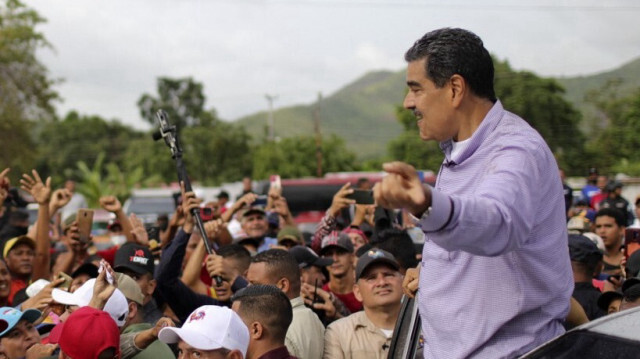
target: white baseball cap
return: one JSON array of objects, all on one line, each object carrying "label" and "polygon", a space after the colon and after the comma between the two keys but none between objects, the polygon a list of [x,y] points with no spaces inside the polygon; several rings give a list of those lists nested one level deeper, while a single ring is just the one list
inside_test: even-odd
[{"label": "white baseball cap", "polygon": [[181,339],[189,345],[197,349],[204,350],[213,350],[223,348],[230,350],[240,350],[245,357],[249,343],[249,332],[247,327],[238,315],[229,308],[211,305],[206,305],[198,308],[192,312],[184,325],[180,328],[167,327],[160,330],[158,338],[163,342],[169,344],[177,343]]},{"label": "white baseball cap", "polygon": [[[72,293],[60,289],[54,288],[52,291],[52,299],[58,303],[68,305],[76,305],[80,307],[88,306],[93,295],[93,290],[96,279],[92,278],[84,283],[82,286]],[[126,298],[122,292],[118,289],[116,289],[107,302],[103,310],[111,316],[119,327],[122,327],[125,323],[128,313],[128,303]]]}]

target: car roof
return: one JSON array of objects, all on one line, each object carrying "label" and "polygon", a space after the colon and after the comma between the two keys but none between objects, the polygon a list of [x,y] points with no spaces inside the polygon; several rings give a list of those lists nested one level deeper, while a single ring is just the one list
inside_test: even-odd
[{"label": "car roof", "polygon": [[573,329],[573,331],[581,330],[585,330],[636,341],[640,341],[640,307],[636,307],[616,313],[608,315]]}]

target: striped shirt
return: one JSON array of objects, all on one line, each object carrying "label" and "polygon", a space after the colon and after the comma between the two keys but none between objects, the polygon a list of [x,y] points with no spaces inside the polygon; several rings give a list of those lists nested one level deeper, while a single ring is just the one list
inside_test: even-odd
[{"label": "striped shirt", "polygon": [[523,354],[563,332],[562,322],[568,312],[573,283],[569,259],[562,184],[556,161],[546,143],[534,129],[518,116],[506,111],[498,100],[488,113],[463,150],[451,157],[452,140],[442,142],[440,146],[445,155],[432,196],[432,210],[418,222],[426,235],[420,274],[419,306],[425,343],[424,358],[509,358]]}]

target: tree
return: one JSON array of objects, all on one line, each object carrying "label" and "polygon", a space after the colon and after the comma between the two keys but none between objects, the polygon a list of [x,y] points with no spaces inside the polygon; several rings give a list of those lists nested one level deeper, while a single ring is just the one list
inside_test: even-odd
[{"label": "tree", "polygon": [[624,173],[628,175],[640,176],[640,158],[637,153],[640,146],[640,111],[640,88],[627,97],[620,98],[614,97],[600,97],[595,103],[606,118],[609,125],[600,131],[596,139],[589,144],[589,150],[593,157],[594,162],[603,173],[610,171]]},{"label": "tree", "polygon": [[123,203],[130,195],[131,189],[138,185],[146,186],[147,185],[160,183],[162,180],[159,176],[143,177],[143,168],[139,168],[126,172],[122,172],[117,164],[110,162],[104,165],[105,155],[102,151],[93,163],[93,167],[89,167],[84,161],[78,161],[75,176],[78,180],[77,187],[77,191],[83,194],[91,208],[100,208],[99,201],[100,197],[108,195],[116,196]]},{"label": "tree", "polygon": [[[282,139],[278,142],[266,142],[254,149],[253,164],[253,179],[266,179],[269,175],[278,174],[283,178],[293,178],[315,176],[317,167],[315,158],[316,148],[315,138],[311,136],[299,136]],[[355,171],[359,169],[356,160],[356,155],[347,149],[344,140],[332,134],[329,138],[323,138],[321,150],[323,155],[323,172]]]},{"label": "tree", "polygon": [[579,128],[581,114],[563,97],[564,89],[555,79],[540,77],[529,71],[513,71],[508,63],[494,59],[495,73],[495,91],[505,109],[520,116],[539,132],[554,153],[560,165],[569,173],[583,173],[585,168],[590,166],[589,159],[584,154],[584,146],[586,138]]},{"label": "tree", "polygon": [[47,69],[36,59],[36,51],[50,46],[43,35],[34,28],[45,20],[33,10],[28,8],[18,0],[7,0],[0,8],[0,145],[0,164],[14,169],[13,173],[23,173],[32,168],[36,160],[35,144],[29,132],[36,120],[49,120],[55,117],[53,102],[59,97],[52,87],[55,82],[48,77]]},{"label": "tree", "polygon": [[159,109],[166,111],[172,123],[177,126],[179,132],[187,126],[202,125],[209,125],[211,116],[201,116],[204,111],[205,98],[203,92],[203,85],[195,81],[191,78],[174,79],[162,77],[157,81],[157,90],[159,97],[155,98],[148,94],[143,94],[137,104],[140,110],[140,114],[146,121],[155,126],[157,124],[156,119],[156,114]]},{"label": "tree", "polygon": [[63,120],[55,120],[44,124],[39,134],[39,158],[38,169],[46,173],[66,174],[76,168],[76,164],[80,161],[92,165],[97,159],[100,152],[105,154],[107,162],[115,163],[119,168],[123,168],[126,156],[126,151],[132,140],[141,138],[144,134],[128,126],[122,124],[117,121],[107,121],[96,115],[81,115],[71,110]]}]

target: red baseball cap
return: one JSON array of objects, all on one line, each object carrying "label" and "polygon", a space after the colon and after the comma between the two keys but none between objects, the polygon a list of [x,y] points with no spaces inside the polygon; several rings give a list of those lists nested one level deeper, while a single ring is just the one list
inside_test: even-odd
[{"label": "red baseball cap", "polygon": [[65,354],[74,359],[96,359],[100,353],[109,348],[114,348],[116,352],[116,358],[120,358],[120,335],[118,327],[115,322],[108,313],[91,307],[86,306],[75,310],[61,326],[60,335],[58,342],[61,349]]}]

